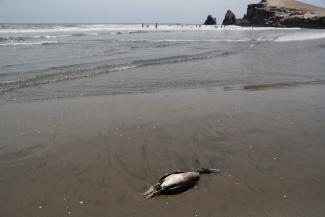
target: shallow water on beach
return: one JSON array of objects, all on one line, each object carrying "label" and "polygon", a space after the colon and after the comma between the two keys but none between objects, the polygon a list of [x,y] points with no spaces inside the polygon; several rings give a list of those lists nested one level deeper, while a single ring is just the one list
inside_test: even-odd
[{"label": "shallow water on beach", "polygon": [[[156,30],[153,25],[144,29],[139,25],[84,24],[18,25],[2,24],[0,28],[0,217],[102,216],[127,217],[192,216],[257,217],[264,216],[325,217],[325,133],[325,61],[325,39],[323,30],[222,27],[197,27],[193,25],[160,25]],[[180,170],[192,170],[201,167],[221,169],[221,174],[201,176],[198,187],[178,195],[168,196],[164,195],[152,200],[144,201],[141,193],[167,173]]]},{"label": "shallow water on beach", "polygon": [[140,24],[124,25],[100,24],[51,24],[45,25],[28,24],[4,25],[0,26],[0,103],[4,104],[13,101],[17,102],[92,95],[111,95],[128,93],[149,92],[175,88],[195,88],[223,86],[239,86],[285,82],[305,82],[325,80],[324,68],[325,64],[321,57],[325,54],[325,30],[258,28],[247,28],[231,26],[224,28],[220,26],[170,25],[159,25],[157,29],[152,25],[142,28]]}]

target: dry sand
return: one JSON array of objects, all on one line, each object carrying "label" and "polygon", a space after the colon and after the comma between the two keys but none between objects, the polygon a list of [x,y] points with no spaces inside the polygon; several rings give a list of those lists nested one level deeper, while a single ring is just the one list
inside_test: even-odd
[{"label": "dry sand", "polygon": [[[311,86],[289,87],[260,91],[244,91],[240,90],[224,91],[216,89],[165,91],[157,93],[139,94],[60,100],[4,105],[0,106],[0,217],[45,217],[60,216],[93,217],[110,216],[114,217],[193,216],[233,216],[250,217],[271,216],[320,217],[325,216],[325,133],[325,85],[312,85]],[[206,175],[200,180],[199,187],[176,196],[164,196],[148,201],[143,200],[140,193],[166,173],[172,171],[202,167],[221,168],[221,175]]]},{"label": "dry sand", "polygon": [[272,6],[283,7],[289,8],[293,8],[310,12],[311,13],[320,15],[325,16],[325,10],[324,8],[309,4],[298,1],[292,0],[267,0],[268,4]]}]

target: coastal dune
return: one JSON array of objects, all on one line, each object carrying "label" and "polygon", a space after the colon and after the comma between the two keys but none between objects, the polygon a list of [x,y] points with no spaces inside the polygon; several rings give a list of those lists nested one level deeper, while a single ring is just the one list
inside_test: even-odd
[{"label": "coastal dune", "polygon": [[271,6],[282,7],[289,8],[293,8],[306,11],[311,13],[320,15],[325,16],[325,9],[317,6],[301,2],[302,1],[290,0],[267,0],[267,3]]}]

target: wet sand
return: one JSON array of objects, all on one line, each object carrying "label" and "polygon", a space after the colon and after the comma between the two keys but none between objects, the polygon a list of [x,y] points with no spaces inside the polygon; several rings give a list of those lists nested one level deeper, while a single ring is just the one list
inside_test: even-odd
[{"label": "wet sand", "polygon": [[[253,89],[258,91],[233,90],[225,91],[218,88],[187,90],[174,90],[151,93],[96,97],[84,97],[69,99],[0,105],[0,217],[91,216],[137,217],[154,216],[225,216],[239,216],[243,217],[270,216],[320,217],[325,215],[325,85],[290,86],[284,85],[275,89],[269,88]],[[181,194],[172,196],[162,196],[145,202],[140,194],[167,172],[178,170],[188,170],[199,167],[218,168],[222,169],[222,174],[202,176],[198,187]]]}]

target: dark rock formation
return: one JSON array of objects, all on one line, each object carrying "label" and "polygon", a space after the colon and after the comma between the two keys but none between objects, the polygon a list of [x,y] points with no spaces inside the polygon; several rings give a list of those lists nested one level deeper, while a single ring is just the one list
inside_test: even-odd
[{"label": "dark rock formation", "polygon": [[238,18],[240,19],[236,19],[236,21],[235,25],[242,26],[252,26],[252,25],[248,20],[243,18]]},{"label": "dark rock formation", "polygon": [[234,13],[230,10],[228,10],[223,21],[222,25],[236,25],[236,17]]},{"label": "dark rock formation", "polygon": [[208,16],[205,22],[204,21],[204,25],[216,25],[216,17],[215,19],[212,15],[208,15]]},{"label": "dark rock formation", "polygon": [[248,26],[246,25],[257,26],[282,27],[291,27],[314,28],[325,28],[325,9],[313,6],[296,1],[286,1],[284,4],[281,0],[273,1],[267,0],[263,0],[257,4],[252,4],[248,5],[247,13],[241,21],[236,21],[236,25],[241,25]]},{"label": "dark rock formation", "polygon": [[293,0],[263,0],[257,4],[252,4],[248,5],[247,14],[241,19],[237,19],[234,13],[228,10],[222,25],[258,26],[281,27],[291,27],[314,28],[325,28],[325,9]]}]

